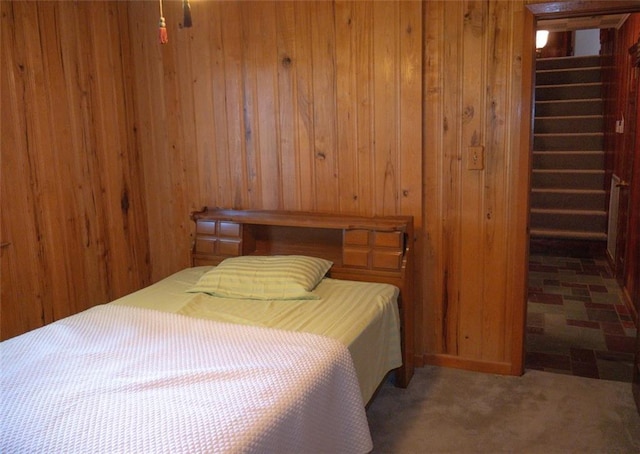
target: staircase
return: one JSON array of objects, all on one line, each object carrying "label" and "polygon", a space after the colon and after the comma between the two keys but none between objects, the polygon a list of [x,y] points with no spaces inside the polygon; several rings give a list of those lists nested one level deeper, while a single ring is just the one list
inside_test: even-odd
[{"label": "staircase", "polygon": [[543,238],[577,240],[606,240],[607,219],[604,162],[604,125],[600,58],[596,56],[585,57],[538,58],[536,68],[535,109],[531,191],[530,233],[532,238]]}]

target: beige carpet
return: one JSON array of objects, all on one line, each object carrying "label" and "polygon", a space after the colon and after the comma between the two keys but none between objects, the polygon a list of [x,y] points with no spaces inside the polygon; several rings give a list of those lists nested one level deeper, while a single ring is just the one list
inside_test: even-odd
[{"label": "beige carpet", "polygon": [[389,383],[385,383],[369,407],[367,413],[374,443],[374,453],[640,453],[640,417],[636,409],[629,383],[592,379],[532,370],[519,377],[500,376],[430,366],[418,369],[408,389],[396,388]]}]

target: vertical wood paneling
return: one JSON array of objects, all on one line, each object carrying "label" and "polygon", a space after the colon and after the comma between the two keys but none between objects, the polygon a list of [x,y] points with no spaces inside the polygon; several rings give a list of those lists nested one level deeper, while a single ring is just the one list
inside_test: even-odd
[{"label": "vertical wood paneling", "polygon": [[[260,66],[259,57],[256,47],[259,40],[267,39],[259,28],[260,20],[259,10],[261,5],[253,5],[241,4],[241,27],[243,34],[241,43],[243,56],[241,66],[242,75],[241,84],[242,107],[244,119],[244,137],[245,167],[244,171],[246,176],[247,203],[251,206],[257,206],[261,204],[262,198],[260,181],[263,176],[260,170],[261,151],[259,140],[261,120],[258,103],[262,97],[269,99],[272,94],[268,91],[259,95],[257,87],[257,80],[261,71],[265,69]],[[278,180],[274,178],[273,182],[276,186]],[[254,22],[256,26],[248,26]],[[264,200],[266,206],[268,201]],[[273,191],[277,191],[277,186]]]},{"label": "vertical wood paneling", "polygon": [[353,6],[353,10],[356,16],[355,24],[357,28],[352,32],[354,43],[354,61],[356,84],[354,96],[356,121],[355,126],[355,132],[357,140],[355,157],[356,161],[356,168],[353,177],[357,182],[357,190],[353,207],[357,208],[357,212],[366,215],[373,215],[377,208],[369,203],[374,197],[374,189],[376,185],[370,184],[372,180],[373,158],[373,151],[375,147],[375,140],[373,134],[373,81],[370,76],[373,66],[374,57],[373,38],[374,30],[373,25],[373,5],[369,2],[356,2]]},{"label": "vertical wood paneling", "polygon": [[422,250],[423,268],[422,282],[424,295],[429,295],[432,302],[423,304],[422,316],[416,324],[429,328],[423,330],[422,336],[416,343],[416,350],[424,352],[446,352],[447,327],[446,314],[443,310],[448,305],[448,292],[445,266],[444,247],[445,234],[444,229],[445,205],[444,197],[446,182],[443,178],[445,162],[442,151],[446,149],[444,145],[445,119],[444,111],[445,107],[444,96],[445,81],[442,69],[445,57],[444,20],[445,8],[424,8],[424,83],[425,89],[423,101],[423,130],[429,132],[424,135],[424,150],[432,150],[429,158],[425,157],[422,168],[424,185],[425,200],[422,221],[424,228],[424,246]]},{"label": "vertical wood paneling", "polygon": [[315,131],[313,116],[314,103],[312,77],[313,70],[312,43],[308,36],[313,18],[313,10],[303,3],[295,2],[295,57],[293,61],[296,77],[296,85],[295,100],[297,111],[295,125],[296,129],[295,133],[297,137],[296,144],[297,148],[296,153],[299,161],[298,174],[300,185],[299,189],[302,210],[317,210],[316,187],[316,175],[314,171],[315,155],[314,141]]},{"label": "vertical wood paneling", "polygon": [[400,198],[399,211],[405,213],[421,213],[422,171],[421,165],[422,159],[422,135],[412,130],[416,125],[415,118],[422,118],[422,85],[423,81],[422,60],[422,6],[420,2],[405,1],[400,4],[400,25],[399,32],[400,40],[399,81],[398,85],[400,90],[398,98],[398,149],[399,157],[398,162],[399,170],[398,190]]},{"label": "vertical wood paneling", "polygon": [[276,209],[283,206],[283,200],[282,191],[284,175],[282,171],[282,157],[279,136],[281,131],[277,128],[278,106],[277,78],[278,74],[277,35],[276,26],[276,9],[272,4],[265,3],[256,8],[251,8],[254,14],[259,14],[259,19],[247,25],[261,31],[260,39],[252,40],[255,44],[257,76],[256,93],[260,121],[259,132],[260,167],[259,172],[261,185],[260,192],[262,206],[267,209]]},{"label": "vertical wood paneling", "polygon": [[118,32],[127,13],[125,6],[114,2],[102,2],[98,4],[57,2],[2,2],[2,207],[2,241],[11,243],[2,252],[2,306],[1,337],[6,338],[123,295],[149,283],[147,229],[143,190],[139,183],[140,168],[133,125],[131,72],[132,67],[128,52],[128,28]]},{"label": "vertical wood paneling", "polygon": [[[7,323],[28,328],[106,300],[189,265],[188,212],[203,205],[242,208],[273,208],[375,214],[409,214],[415,217],[417,237],[417,352],[430,362],[514,372],[521,341],[513,324],[522,318],[523,254],[526,231],[527,196],[520,183],[527,178],[527,159],[518,155],[528,113],[523,110],[523,4],[504,0],[471,0],[463,2],[193,2],[194,28],[180,29],[180,2],[164,2],[170,43],[157,43],[157,6],[156,2],[2,3],[2,60],[12,62],[2,69],[2,92],[15,94],[2,104],[3,188],[2,232],[13,244],[2,252],[3,301],[25,299],[35,303]],[[485,169],[467,170],[467,146],[485,146]],[[24,273],[37,264],[29,283],[22,278],[7,286],[5,277]],[[5,159],[6,147],[27,151]],[[5,203],[7,193],[29,209]]]},{"label": "vertical wood paneling", "polygon": [[[235,2],[221,5],[219,24],[222,30],[222,39],[224,63],[226,123],[228,129],[226,153],[216,150],[212,151],[217,155],[225,155],[229,162],[229,178],[223,191],[228,191],[229,195],[220,201],[236,206],[246,206],[248,202],[246,170],[246,154],[243,107],[245,109],[241,82],[243,78],[242,72],[243,56],[242,44],[244,39],[244,31],[242,26],[240,4]],[[208,178],[208,174],[203,174],[201,178]]]},{"label": "vertical wood paneling", "polygon": [[[215,19],[220,16],[212,14],[215,8],[204,11],[200,11],[199,20],[211,24],[211,27],[193,27],[189,32],[190,43],[189,47],[191,63],[189,77],[182,86],[188,88],[190,80],[199,96],[193,98],[193,117],[194,137],[189,149],[196,149],[198,143],[206,152],[199,154],[193,154],[196,159],[197,168],[195,173],[198,192],[198,201],[208,196],[212,206],[217,206],[220,198],[229,191],[223,193],[221,182],[227,179],[217,171],[221,169],[227,172],[228,166],[218,164],[218,160],[225,156],[218,157],[212,152],[217,148],[222,148],[226,145],[227,137],[222,132],[226,131],[226,118],[224,114],[224,97],[219,97],[218,93],[224,93],[223,85],[224,77],[219,75],[224,73],[223,59],[219,56],[222,48],[220,30]],[[213,53],[209,55],[206,48],[191,44],[202,41],[212,42]],[[192,4],[192,13],[197,13],[199,8]],[[208,174],[210,178],[198,178],[204,174]],[[221,130],[220,134],[213,134],[217,130]],[[194,67],[199,69],[195,75]]]},{"label": "vertical wood paneling", "polygon": [[374,140],[375,144],[374,165],[374,178],[377,183],[375,187],[376,214],[394,214],[399,208],[398,192],[399,171],[397,159],[399,155],[398,144],[399,131],[398,126],[399,115],[397,99],[399,87],[398,78],[400,68],[398,64],[399,26],[399,12],[393,3],[382,2],[374,8],[373,18],[374,40],[374,59],[372,71],[373,83],[373,101],[375,106],[385,106],[385,109],[374,109]]},{"label": "vertical wood paneling", "polygon": [[[470,157],[469,146],[485,146],[486,156],[491,151],[485,145],[486,132],[485,97],[486,75],[487,69],[485,47],[487,36],[490,32],[488,28],[487,1],[464,1],[462,44],[462,58],[459,83],[462,89],[460,118],[462,122],[461,127],[460,172],[459,179],[461,203],[459,216],[455,217],[459,223],[461,248],[457,249],[461,255],[459,259],[459,322],[458,355],[475,358],[481,357],[483,344],[482,329],[483,312],[487,309],[486,305],[478,303],[477,295],[482,294],[484,285],[484,231],[485,225],[482,214],[486,172],[468,169]],[[475,261],[465,260],[465,257],[476,257]]]},{"label": "vertical wood paneling", "polygon": [[335,12],[333,2],[314,2],[309,4],[312,16],[311,33],[306,38],[311,40],[312,61],[313,113],[313,126],[314,130],[313,147],[315,182],[315,208],[320,211],[337,211],[338,205],[338,187],[337,180],[339,153],[337,146],[336,89],[336,55]]},{"label": "vertical wood paneling", "polygon": [[[509,250],[502,240],[508,237],[509,194],[515,191],[515,188],[510,188],[507,181],[508,172],[513,172],[514,168],[510,166],[509,153],[512,149],[509,143],[507,132],[511,130],[509,122],[510,97],[515,85],[509,83],[516,80],[514,65],[516,60],[513,55],[513,35],[509,40],[502,36],[505,29],[515,32],[514,24],[510,21],[517,17],[507,3],[490,3],[488,7],[487,22],[487,36],[485,41],[486,69],[486,99],[484,107],[485,174],[494,177],[490,180],[485,179],[482,207],[480,217],[483,227],[482,237],[483,259],[483,301],[502,301],[502,304],[489,305],[483,313],[481,333],[482,339],[482,348],[481,359],[491,361],[507,361],[511,359],[506,355],[511,339],[505,329],[505,317],[510,301],[506,296],[508,285],[495,285],[493,276],[508,275],[507,261]],[[515,300],[515,304],[525,302]]]},{"label": "vertical wood paneling", "polygon": [[[23,4],[18,7],[3,1],[0,5],[2,25],[0,29],[2,40],[1,90],[2,94],[1,113],[1,169],[2,175],[0,179],[2,193],[0,214],[2,241],[11,244],[1,249],[2,271],[1,280],[2,298],[0,330],[2,339],[42,326],[51,280],[44,259],[44,244],[38,240],[42,235],[42,206],[37,173],[35,168],[34,155],[17,151],[27,149],[32,128],[31,122],[26,114],[29,86],[28,79],[31,75],[31,66],[27,64],[26,46],[20,44],[25,42],[25,27],[15,27],[16,16],[23,17],[28,13]],[[18,310],[18,302],[26,299],[30,302]],[[16,224],[15,219],[21,219],[21,224]],[[29,266],[19,266],[20,262]]]},{"label": "vertical wood paneling", "polygon": [[339,205],[339,211],[346,212],[358,212],[359,203],[358,196],[358,179],[353,177],[357,175],[358,163],[358,152],[344,152],[344,150],[358,150],[357,128],[358,112],[356,93],[357,88],[356,53],[356,37],[352,30],[362,28],[362,20],[354,9],[356,5],[351,2],[336,2],[335,10],[336,20],[336,41],[338,46],[336,54],[336,64],[337,68],[336,81],[336,116],[337,138],[336,151],[339,155],[338,192],[340,200]]},{"label": "vertical wood paneling", "polygon": [[[461,268],[461,247],[460,216],[461,206],[460,179],[462,158],[461,129],[461,67],[463,59],[463,50],[460,38],[463,34],[462,28],[464,3],[460,2],[448,2],[438,7],[444,7],[444,34],[438,38],[443,39],[445,47],[445,57],[442,67],[437,69],[444,72],[444,100],[443,117],[433,124],[435,131],[425,130],[426,136],[432,133],[443,135],[443,150],[434,150],[433,156],[442,153],[444,157],[443,174],[435,177],[444,179],[443,196],[445,201],[444,214],[441,227],[444,231],[443,250],[435,253],[443,253],[444,279],[443,301],[437,301],[433,303],[442,307],[443,329],[443,352],[458,356],[459,350],[460,278],[457,271]],[[426,165],[429,165],[428,151],[425,150]]]},{"label": "vertical wood paneling", "polygon": [[[522,4],[500,0],[461,2],[427,2],[425,50],[428,54],[425,66],[425,185],[427,189],[424,206],[425,226],[425,295],[433,296],[424,303],[423,322],[425,362],[506,373],[519,373],[521,359],[511,354],[522,347],[522,326],[514,323],[516,316],[523,320],[526,250],[527,188],[522,185],[528,181],[528,161],[519,155],[522,136],[529,137],[530,131],[522,128],[529,113],[521,107],[527,102],[522,90],[522,54],[525,42],[521,28],[524,18]],[[484,167],[477,170],[469,169],[471,146],[482,146],[484,150]],[[434,334],[429,334],[429,324],[435,327]]]},{"label": "vertical wood paneling", "polygon": [[278,143],[280,151],[281,163],[282,206],[292,210],[300,210],[301,204],[299,161],[297,142],[298,138],[296,123],[298,112],[298,106],[295,101],[297,97],[296,70],[298,62],[296,51],[295,5],[289,2],[277,2],[276,8],[277,60],[277,69],[278,85],[277,89],[278,101],[277,116],[279,136]]},{"label": "vertical wood paneling", "polygon": [[[165,6],[170,42],[163,47],[153,43],[154,31],[141,26],[157,15],[156,5],[142,2],[129,5],[130,33],[141,37],[133,42],[137,84],[136,112],[140,114],[141,133],[150,140],[142,146],[145,188],[148,194],[152,256],[163,259],[152,267],[154,280],[188,264],[181,251],[168,251],[178,239],[184,217],[177,214],[177,209],[205,205],[239,208],[270,208],[374,214],[414,214],[419,228],[421,204],[421,13],[421,2],[318,2],[195,2],[192,8],[195,28],[180,30],[176,23],[180,16],[178,5]],[[167,199],[174,204],[168,211]]]},{"label": "vertical wood paneling", "polygon": [[[200,65],[200,61],[194,59],[191,51],[194,34],[192,27],[174,37],[179,40],[179,47],[185,51],[176,53],[176,76],[177,90],[180,95],[180,101],[181,107],[177,113],[179,121],[178,126],[181,132],[181,139],[178,146],[185,150],[194,149],[196,145],[197,129],[195,104],[196,100],[192,97],[182,97],[183,87],[187,87],[194,83],[193,66]],[[201,194],[198,179],[190,177],[199,173],[199,160],[197,155],[192,153],[181,153],[185,156],[182,162],[181,172],[185,191],[190,194]],[[199,209],[202,207],[189,204],[191,200],[187,199],[187,210]],[[183,222],[181,231],[186,235],[189,231],[187,222]]]}]

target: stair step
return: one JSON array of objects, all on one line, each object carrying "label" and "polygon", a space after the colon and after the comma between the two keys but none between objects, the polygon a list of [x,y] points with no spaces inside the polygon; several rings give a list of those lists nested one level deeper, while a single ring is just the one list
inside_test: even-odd
[{"label": "stair step", "polygon": [[581,56],[577,57],[573,56],[567,57],[560,57],[538,58],[536,61],[536,69],[539,70],[552,69],[567,68],[588,67],[601,65],[602,60],[601,56]]},{"label": "stair step", "polygon": [[547,117],[570,116],[579,115],[603,115],[603,103],[601,98],[594,98],[592,99],[580,99],[576,100],[570,99],[556,100],[540,101],[536,101],[535,106],[535,114],[536,118]]},{"label": "stair step", "polygon": [[590,240],[607,241],[607,234],[600,232],[592,232],[572,231],[549,229],[538,228],[536,229],[530,229],[530,237],[535,238],[548,238],[570,240],[574,239],[579,240]]},{"label": "stair step", "polygon": [[594,67],[572,68],[538,70],[536,72],[536,85],[570,84],[585,83],[601,82],[601,76],[602,70],[600,66],[592,66]]},{"label": "stair step", "polygon": [[557,189],[544,189],[534,188],[531,192],[530,204],[532,209],[569,209],[582,210],[603,211],[606,206],[606,190],[600,190]]},{"label": "stair step", "polygon": [[556,100],[579,99],[587,99],[600,98],[602,95],[602,82],[596,83],[562,84],[536,86],[535,93],[535,97],[536,101],[543,100]]},{"label": "stair step", "polygon": [[563,133],[534,133],[533,151],[599,151],[603,150],[604,144],[604,135],[601,131],[600,133],[579,133],[575,134]]},{"label": "stair step", "polygon": [[551,189],[592,190],[599,190],[604,189],[604,170],[547,170],[533,169],[531,177],[531,185],[532,189]]},{"label": "stair step", "polygon": [[576,133],[603,132],[604,123],[603,119],[603,115],[582,115],[580,116],[566,116],[544,117],[536,117],[534,124],[534,133]]},{"label": "stair step", "polygon": [[606,208],[607,196],[604,179],[604,127],[602,91],[602,58],[597,56],[538,59],[536,65],[535,113],[530,202],[530,237],[561,239],[606,241],[607,217]]},{"label": "stair step", "polygon": [[573,169],[596,170],[600,170],[604,168],[604,151],[534,151],[532,155],[532,169]]},{"label": "stair step", "polygon": [[530,216],[530,225],[532,229],[541,228],[557,230],[580,232],[602,233],[606,233],[607,223],[607,214],[605,211],[587,210],[571,210],[549,209],[531,209]]}]

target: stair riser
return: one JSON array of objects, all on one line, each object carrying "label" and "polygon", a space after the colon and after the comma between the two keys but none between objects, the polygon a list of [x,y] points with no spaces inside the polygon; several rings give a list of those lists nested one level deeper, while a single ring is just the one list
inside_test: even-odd
[{"label": "stair riser", "polygon": [[600,232],[605,231],[607,223],[606,213],[586,215],[569,211],[565,213],[541,213],[532,211],[530,219],[530,224],[532,229],[538,229],[542,228],[546,229],[565,230],[584,232]]},{"label": "stair riser", "polygon": [[602,242],[604,245],[602,249],[606,248],[607,234],[600,232],[580,232],[547,230],[541,229],[543,230],[530,230],[530,237],[533,239],[556,240],[562,240],[598,242]]},{"label": "stair riser", "polygon": [[534,140],[533,147],[534,151],[603,151],[603,135],[598,135],[576,136],[558,135],[550,135],[548,136],[534,135]]},{"label": "stair riser", "polygon": [[553,116],[565,116],[588,115],[602,115],[603,109],[603,105],[601,100],[597,99],[595,100],[577,101],[537,102],[535,106],[535,118]]},{"label": "stair riser", "polygon": [[598,67],[594,68],[572,69],[538,71],[536,74],[536,85],[567,84],[601,82],[601,69]]},{"label": "stair riser", "polygon": [[573,173],[555,172],[533,171],[532,176],[531,185],[532,189],[562,189],[585,190],[604,190],[604,172],[600,173]]},{"label": "stair riser", "polygon": [[567,238],[583,238],[606,239],[606,197],[604,177],[604,161],[603,144],[604,140],[601,58],[597,56],[539,59],[536,63],[536,95],[533,155],[533,170],[531,180],[531,234],[536,235]]},{"label": "stair riser", "polygon": [[536,118],[534,130],[535,133],[579,133],[602,132],[603,128],[603,116],[595,117],[574,118],[570,117],[562,118]]},{"label": "stair riser", "polygon": [[532,163],[533,169],[546,169],[550,170],[561,169],[603,170],[604,166],[604,153],[588,153],[576,154],[557,151],[549,153],[533,153],[533,159]]},{"label": "stair riser", "polygon": [[551,193],[547,192],[532,191],[530,201],[532,209],[560,209],[605,211],[605,207],[606,193],[603,191],[596,194],[590,193],[579,193],[555,192]]},{"label": "stair riser", "polygon": [[586,99],[601,98],[601,84],[581,84],[577,85],[571,85],[537,86],[535,92],[536,100],[559,100],[582,99]]},{"label": "stair riser", "polygon": [[600,56],[586,56],[585,57],[541,58],[536,60],[536,70],[543,70],[558,69],[569,68],[588,67],[599,66],[602,64]]}]

